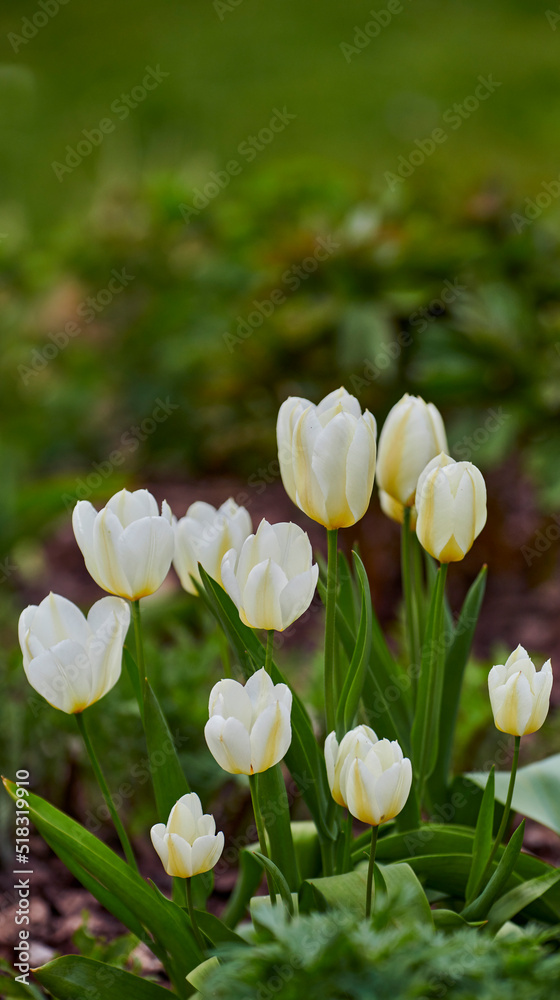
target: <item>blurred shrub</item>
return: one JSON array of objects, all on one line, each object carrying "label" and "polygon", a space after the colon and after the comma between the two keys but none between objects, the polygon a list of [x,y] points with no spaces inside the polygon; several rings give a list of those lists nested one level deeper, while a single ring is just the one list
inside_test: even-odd
[{"label": "blurred shrub", "polygon": [[215,472],[236,472],[255,485],[265,476],[276,476],[274,430],[278,402],[289,392],[317,398],[342,382],[381,418],[404,390],[422,394],[442,408],[449,422],[451,453],[485,464],[516,450],[537,478],[547,504],[560,500],[560,481],[554,460],[560,446],[560,260],[554,205],[532,223],[498,190],[479,191],[451,214],[442,197],[408,203],[394,195],[375,203],[355,179],[335,169],[320,176],[302,166],[238,179],[222,191],[209,175],[194,185],[177,176],[151,175],[141,183],[100,188],[87,218],[69,213],[41,246],[25,235],[0,245],[4,266],[0,288],[3,347],[0,378],[4,414],[0,428],[3,514],[0,540],[5,546],[68,508],[78,497],[105,494],[136,473],[183,477]]}]

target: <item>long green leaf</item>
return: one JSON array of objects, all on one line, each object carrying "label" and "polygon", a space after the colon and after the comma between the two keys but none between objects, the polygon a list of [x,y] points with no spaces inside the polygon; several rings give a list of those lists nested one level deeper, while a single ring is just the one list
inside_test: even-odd
[{"label": "long green leaf", "polygon": [[455,730],[465,669],[468,661],[485,591],[488,568],[484,565],[467,593],[456,625],[446,626],[445,635],[450,637],[450,643],[445,659],[445,667],[441,700],[441,710],[439,726],[439,745],[437,761],[429,786],[433,804],[443,801],[449,776]]},{"label": "long green leaf", "polygon": [[271,858],[283,874],[291,890],[297,891],[300,880],[292,835],[289,806],[286,788],[281,766],[277,765],[258,775],[257,783],[259,800],[269,840]]},{"label": "long green leaf", "polygon": [[[560,754],[556,754],[542,760],[522,767],[518,769],[512,804],[513,810],[544,825],[560,836]],[[496,799],[505,804],[509,782],[509,771],[496,772]],[[481,772],[467,775],[477,786],[484,788],[487,780],[487,773]]]},{"label": "long green leaf", "polygon": [[[144,926],[160,946],[158,954],[166,953],[164,964],[180,995],[184,994],[185,975],[200,961],[200,953],[187,920],[181,909],[173,903],[150,890],[140,876],[104,843],[75,821],[35,794],[31,792],[28,798],[29,816],[39,832],[56,854],[60,852],[72,860],[76,877],[80,880],[85,872],[84,885],[97,895],[92,878],[102,886],[101,902],[120,919],[125,909],[133,914],[136,922]],[[16,796],[14,783],[4,779],[6,790],[15,802]],[[117,907],[112,906],[115,898],[119,902]],[[137,925],[130,929],[136,933]]]},{"label": "long green leaf", "polygon": [[290,916],[294,916],[294,906],[291,892],[287,882],[283,874],[278,867],[273,861],[258,851],[254,851],[254,856],[273,880],[275,889],[280,895]]},{"label": "long green leaf", "polygon": [[[300,698],[294,692],[291,718],[292,726],[292,742],[285,759],[288,767],[316,824],[322,839],[332,840],[336,834],[336,828],[327,822],[327,813],[331,800],[324,757],[317,744],[311,720]],[[201,590],[205,595],[207,603],[225,632],[238,657],[243,673],[247,676],[265,664],[265,650],[253,631],[242,623],[237,609],[227,594],[201,567],[200,572],[203,583]],[[271,676],[275,683],[289,683],[273,661],[270,670]]]},{"label": "long green leaf", "polygon": [[422,797],[426,781],[433,771],[437,761],[439,729],[443,680],[442,612],[445,589],[446,568],[442,566],[439,570],[431,598],[422,652],[421,671],[418,683],[415,713],[411,736],[413,758],[412,762],[420,798]]},{"label": "long green leaf", "polygon": [[525,823],[524,819],[519,827],[515,830],[502,855],[499,862],[488,883],[476,899],[471,902],[462,912],[463,918],[470,921],[485,919],[494,903],[498,899],[507,883],[514,869],[522,847]]},{"label": "long green leaf", "polygon": [[73,955],[68,955],[54,960],[34,971],[35,978],[58,1000],[76,1000],[76,996],[102,996],[104,1000],[165,1000],[169,1000],[170,994],[165,988],[126,971],[100,961]]},{"label": "long green leaf", "polygon": [[472,863],[466,890],[466,901],[470,902],[476,886],[481,878],[491,853],[493,838],[494,811],[494,792],[495,788],[494,773],[494,766],[492,766],[484,793],[479,812],[473,845]]},{"label": "long green leaf", "polygon": [[189,784],[179,761],[172,735],[160,705],[147,679],[144,688],[144,724],[150,769],[156,802],[158,821],[166,823],[170,810],[180,797],[190,792]]},{"label": "long green leaf", "polygon": [[371,595],[367,575],[362,562],[357,554],[353,553],[358,578],[361,592],[361,610],[358,630],[354,650],[340,697],[336,715],[336,722],[337,734],[339,739],[352,728],[362,693],[366,668],[370,658],[372,638],[372,608]]},{"label": "long green leaf", "polygon": [[222,920],[230,928],[236,927],[243,918],[248,907],[251,899],[257,891],[262,880],[262,867],[254,857],[254,852],[257,848],[257,844],[240,851],[237,880],[233,891],[222,914]]},{"label": "long green leaf", "polygon": [[509,891],[495,902],[488,915],[488,929],[495,932],[527,906],[539,898],[560,881],[560,871],[556,870],[529,880]]}]

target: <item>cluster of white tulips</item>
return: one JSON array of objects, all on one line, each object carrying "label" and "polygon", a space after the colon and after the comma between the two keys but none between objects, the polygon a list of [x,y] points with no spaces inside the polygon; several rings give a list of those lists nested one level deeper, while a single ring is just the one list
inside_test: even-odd
[{"label": "cluster of white tulips", "polygon": [[[110,691],[120,677],[123,648],[132,614],[139,631],[139,600],[158,591],[173,564],[183,589],[193,596],[203,587],[202,570],[229,595],[244,626],[268,633],[263,663],[243,684],[229,677],[219,681],[211,690],[205,736],[211,754],[226,773],[249,776],[262,855],[268,851],[254,778],[281,763],[292,744],[292,692],[286,683],[274,683],[270,674],[273,631],[282,632],[304,614],[315,596],[319,574],[307,533],[295,524],[261,522],[254,534],[249,513],[230,498],[218,509],[205,502],[193,503],[182,518],[175,518],[165,500],[160,510],[152,494],[144,490],[118,492],[99,513],[88,501],[78,502],[73,513],[73,529],[90,575],[108,595],[94,604],[87,617],[68,599],[52,594],[22,613],[18,630],[28,682],[54,707],[77,716]],[[326,736],[324,759],[332,799],[355,819],[372,827],[367,910],[371,904],[371,879],[377,827],[397,817],[407,804],[418,765],[421,794],[430,766],[404,754],[401,746],[364,724],[341,728],[340,704],[344,683],[336,669],[337,530],[350,527],[365,515],[370,503],[376,468],[376,421],[343,387],[331,393],[317,405],[301,397],[288,398],[280,408],[277,425],[279,465],[286,492],[299,510],[328,529],[329,561],[326,581],[325,686]],[[463,559],[486,524],[486,489],[482,474],[471,462],[456,462],[448,455],[445,427],[436,406],[406,394],[391,410],[380,435],[377,468],[380,504],[385,514],[403,525],[403,547],[414,534],[425,552],[439,563],[442,584],[434,616],[441,612],[446,565]],[[223,850],[224,839],[194,793],[178,799],[166,821],[155,824],[150,835],[167,874],[187,880],[214,867]],[[503,665],[494,666],[487,681],[496,727],[517,737],[538,730],[547,715],[552,679],[550,660],[539,673],[520,645]],[[409,661],[419,654],[419,634],[410,629]],[[432,658],[426,668],[434,671],[433,694],[437,697],[439,664]],[[144,674],[140,646],[137,665]],[[359,696],[352,721],[359,718]]]}]

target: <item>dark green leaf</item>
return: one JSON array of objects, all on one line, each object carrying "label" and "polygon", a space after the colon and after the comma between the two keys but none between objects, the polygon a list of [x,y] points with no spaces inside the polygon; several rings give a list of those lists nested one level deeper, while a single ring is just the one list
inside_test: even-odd
[{"label": "dark green leaf", "polygon": [[505,923],[510,920],[527,906],[539,898],[560,881],[560,871],[556,870],[526,881],[499,898],[489,911],[488,918],[489,930],[496,931]]},{"label": "dark green leaf", "polygon": [[288,798],[281,765],[279,764],[259,774],[257,780],[258,795],[269,841],[271,858],[283,874],[291,890],[297,891],[300,879],[292,836]]},{"label": "dark green leaf", "polygon": [[294,906],[291,891],[287,882],[283,874],[275,863],[259,851],[255,851],[254,856],[266,871],[273,881],[274,887],[281,897],[290,916],[294,916]]},{"label": "dark green leaf", "polygon": [[488,883],[476,899],[471,902],[462,912],[465,919],[470,921],[485,919],[494,903],[500,896],[514,869],[522,847],[525,823],[524,819],[519,827],[515,830],[502,855]]},{"label": "dark green leaf", "polygon": [[494,792],[495,788],[494,773],[494,766],[492,766],[481,804],[476,827],[473,845],[472,863],[466,890],[466,898],[469,903],[483,873],[491,853],[493,841],[494,809]]},{"label": "dark green leaf", "polygon": [[353,652],[337,708],[336,719],[337,734],[339,739],[352,728],[362,693],[366,668],[370,658],[372,638],[372,608],[371,595],[367,575],[362,562],[357,554],[353,553],[354,561],[359,582],[361,595],[361,608],[359,625]]},{"label": "dark green leaf", "polygon": [[102,996],[104,1000],[165,1000],[169,1000],[170,992],[162,987],[116,967],[92,959],[69,955],[57,959],[34,971],[34,977],[58,1000],[76,1000],[76,996]]},{"label": "dark green leaf", "polygon": [[[518,768],[512,803],[513,811],[543,824],[560,836],[560,754],[556,754],[543,760]],[[505,803],[509,781],[509,771],[496,773],[496,797],[499,802]],[[480,787],[486,786],[487,773],[474,773],[466,776]]]},{"label": "dark green leaf", "polygon": [[431,598],[422,652],[421,671],[418,682],[416,706],[411,736],[413,770],[421,799],[424,789],[426,780],[432,773],[436,764],[438,752],[438,742],[444,666],[442,642],[443,601],[445,590],[446,568],[442,566],[439,570]]}]

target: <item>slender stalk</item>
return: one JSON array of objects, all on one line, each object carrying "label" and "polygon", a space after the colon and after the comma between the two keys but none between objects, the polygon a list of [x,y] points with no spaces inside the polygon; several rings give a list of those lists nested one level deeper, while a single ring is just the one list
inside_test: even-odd
[{"label": "slender stalk", "polygon": [[327,530],[328,551],[325,635],[324,668],[325,702],[327,734],[335,729],[337,693],[335,689],[336,651],[336,597],[337,593],[338,529]]},{"label": "slender stalk", "polygon": [[186,888],[186,896],[188,913],[195,938],[202,952],[204,952],[206,947],[196,920],[195,911],[192,896],[191,878],[185,878]]},{"label": "slender stalk", "polygon": [[366,897],[366,919],[369,919],[371,915],[373,891],[373,884],[374,866],[377,840],[379,827],[373,825],[371,833],[371,844],[369,861],[368,866],[367,880]]},{"label": "slender stalk", "polygon": [[410,664],[418,665],[420,661],[420,648],[418,610],[415,591],[413,584],[412,563],[412,536],[410,528],[411,508],[405,506],[401,537],[401,568],[402,582],[405,606],[405,623],[408,652]]},{"label": "slender stalk", "polygon": [[353,829],[353,817],[347,809],[347,814],[346,821],[343,828],[344,842],[344,846],[342,864],[342,873],[344,874],[351,871],[351,849]]},{"label": "slender stalk", "polygon": [[75,718],[96,778],[105,801],[110,813],[127,861],[134,870],[138,871],[137,864],[126,832],[114,805],[111,794],[86,728],[84,713],[76,713]]},{"label": "slender stalk", "polygon": [[265,668],[266,672],[270,674],[270,670],[273,658],[274,638],[274,630],[268,630],[267,633],[266,649]]},{"label": "slender stalk", "polygon": [[424,585],[424,576],[423,569],[422,548],[414,531],[411,541],[414,590],[417,612],[419,646],[420,650],[424,637],[426,621],[426,597]]},{"label": "slender stalk", "polygon": [[[145,683],[146,675],[144,652],[141,623],[140,601],[136,600],[131,602],[132,617],[133,621],[136,647],[136,659],[139,675],[141,692],[143,692]],[[143,714],[143,705],[141,709]]]},{"label": "slender stalk", "polygon": [[473,900],[477,896],[481,888],[489,874],[492,863],[508,826],[518,764],[521,736],[515,736],[514,749],[511,772],[506,801],[499,829],[493,844],[491,852],[484,870],[472,894]]},{"label": "slender stalk", "polygon": [[[253,774],[249,776],[249,783],[253,809],[261,854],[268,858],[269,854],[267,849],[265,829],[258,800],[257,775]],[[272,905],[276,905],[276,895],[272,881],[267,871],[266,876],[269,893]]]}]

